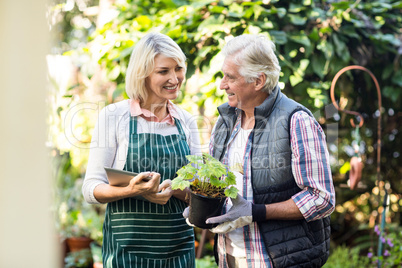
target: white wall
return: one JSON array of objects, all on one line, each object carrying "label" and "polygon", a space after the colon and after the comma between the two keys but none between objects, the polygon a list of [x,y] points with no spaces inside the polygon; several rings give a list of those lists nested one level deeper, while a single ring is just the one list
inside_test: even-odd
[{"label": "white wall", "polygon": [[45,146],[46,134],[46,72],[45,57],[49,49],[48,33],[45,14],[46,6],[46,0],[0,0],[0,131],[0,267],[14,268],[31,267],[52,268],[59,267],[59,261],[57,245],[50,213],[51,193],[51,179]]}]

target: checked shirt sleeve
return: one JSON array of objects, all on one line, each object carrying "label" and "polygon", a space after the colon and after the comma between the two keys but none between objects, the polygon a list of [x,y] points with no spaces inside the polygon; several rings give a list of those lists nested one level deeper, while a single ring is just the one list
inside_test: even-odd
[{"label": "checked shirt sleeve", "polygon": [[328,216],[334,211],[335,205],[335,194],[329,162],[329,155],[325,139],[325,135],[321,127],[315,119],[311,117],[306,113],[301,111],[294,114],[291,119],[290,131],[292,155],[292,172],[296,183],[303,190],[291,197],[307,221],[313,221]]}]

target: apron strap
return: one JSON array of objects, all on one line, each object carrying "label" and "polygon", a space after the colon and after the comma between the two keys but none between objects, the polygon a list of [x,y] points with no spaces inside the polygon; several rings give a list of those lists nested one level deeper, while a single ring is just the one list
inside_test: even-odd
[{"label": "apron strap", "polygon": [[175,118],[174,117],[175,123],[176,124],[179,134],[185,137],[186,137],[185,133],[180,122],[180,120],[179,120]]},{"label": "apron strap", "polygon": [[132,134],[137,134],[137,116],[131,116],[130,123],[129,133]]}]

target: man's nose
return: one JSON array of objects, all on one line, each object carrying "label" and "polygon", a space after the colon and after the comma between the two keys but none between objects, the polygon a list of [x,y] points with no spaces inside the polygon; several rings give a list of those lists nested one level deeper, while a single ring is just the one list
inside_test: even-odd
[{"label": "man's nose", "polygon": [[221,81],[220,84],[220,89],[222,90],[226,90],[228,87],[225,76]]}]

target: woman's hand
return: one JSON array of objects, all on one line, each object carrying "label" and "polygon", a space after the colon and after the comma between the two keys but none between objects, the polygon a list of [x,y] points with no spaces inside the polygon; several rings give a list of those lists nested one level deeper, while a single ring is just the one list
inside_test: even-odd
[{"label": "woman's hand", "polygon": [[126,191],[130,193],[129,197],[137,196],[139,195],[143,196],[146,194],[154,194],[158,192],[159,191],[160,175],[159,173],[153,172],[143,172],[132,178],[128,186],[126,186]]},{"label": "woman's hand", "polygon": [[166,204],[167,202],[171,197],[173,193],[173,191],[171,188],[171,180],[165,180],[160,184],[158,188],[158,192],[154,193],[150,193],[144,194],[142,196],[149,201],[155,203],[162,205]]},{"label": "woman's hand", "polygon": [[106,203],[116,201],[121,199],[130,197],[141,196],[151,202],[163,205],[166,204],[174,192],[171,188],[171,180],[166,180],[160,183],[160,174],[155,172],[143,172],[136,176],[131,179],[128,186],[122,187],[111,186],[108,184],[100,184],[94,189],[94,193],[95,197],[98,201],[102,203]]}]

